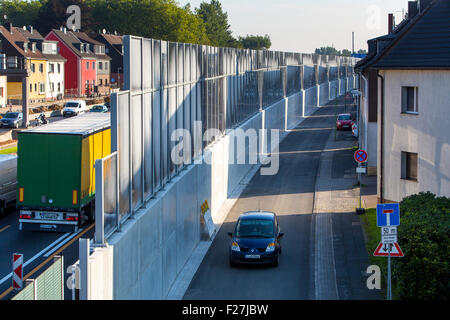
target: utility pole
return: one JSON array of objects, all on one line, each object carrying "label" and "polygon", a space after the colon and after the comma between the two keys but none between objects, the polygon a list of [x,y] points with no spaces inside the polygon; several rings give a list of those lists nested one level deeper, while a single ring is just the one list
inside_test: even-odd
[{"label": "utility pole", "polygon": [[354,32],[352,32],[352,54],[356,53],[355,52],[354,47]]}]

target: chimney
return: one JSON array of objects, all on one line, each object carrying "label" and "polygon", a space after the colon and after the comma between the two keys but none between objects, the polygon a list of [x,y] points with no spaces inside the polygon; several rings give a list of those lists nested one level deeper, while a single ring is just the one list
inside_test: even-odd
[{"label": "chimney", "polygon": [[31,26],[28,26],[28,30],[32,35],[34,30],[33,26],[29,25]]},{"label": "chimney", "polygon": [[433,0],[418,0],[419,2],[418,7],[419,5],[419,13],[422,14],[425,9],[429,6],[432,1]]},{"label": "chimney", "polygon": [[418,2],[416,1],[409,1],[408,4],[408,20],[410,20],[414,18],[417,14],[418,12]]},{"label": "chimney", "polygon": [[393,13],[389,13],[388,18],[388,33],[391,34],[393,32],[394,28],[394,22],[395,22]]},{"label": "chimney", "polygon": [[13,24],[12,23],[8,23],[7,26],[8,31],[12,34],[13,32]]}]

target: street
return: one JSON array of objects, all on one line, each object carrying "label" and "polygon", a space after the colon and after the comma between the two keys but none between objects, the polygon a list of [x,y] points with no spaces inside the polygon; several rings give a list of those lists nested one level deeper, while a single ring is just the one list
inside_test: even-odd
[{"label": "street", "polygon": [[[264,299],[287,300],[318,299],[315,278],[317,263],[315,239],[317,229],[314,224],[315,216],[316,188],[321,154],[325,152],[332,155],[332,177],[341,177],[350,172],[354,172],[355,164],[352,159],[353,151],[346,149],[325,150],[328,140],[333,139],[336,115],[344,111],[344,100],[341,98],[324,107],[308,118],[280,144],[280,170],[276,176],[263,176],[256,174],[234,206],[222,226],[194,277],[184,297],[185,300],[243,299]],[[280,226],[285,235],[282,240],[283,251],[278,269],[268,266],[245,266],[230,268],[228,261],[228,251],[230,239],[226,232],[233,232],[239,214],[260,209],[275,212],[278,216]],[[334,287],[337,291],[338,299],[377,299],[376,295],[365,288],[365,279],[361,272],[362,266],[367,265],[367,254],[364,248],[364,239],[358,217],[353,212],[333,214],[330,219],[332,226],[332,246],[334,250],[334,265],[324,265],[328,274],[336,273]],[[350,131],[338,133],[338,138],[349,144],[355,144]],[[348,252],[345,248],[352,248],[352,252]],[[324,286],[325,281],[319,285]]]}]

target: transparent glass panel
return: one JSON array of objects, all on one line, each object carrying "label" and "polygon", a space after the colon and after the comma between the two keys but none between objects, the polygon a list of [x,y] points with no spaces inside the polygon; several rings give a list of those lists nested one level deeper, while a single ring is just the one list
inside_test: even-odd
[{"label": "transparent glass panel", "polygon": [[132,104],[131,108],[132,118],[132,124],[131,128],[132,132],[132,175],[133,173],[132,182],[133,186],[132,190],[133,200],[133,209],[142,203],[142,180],[143,166],[142,157],[143,153],[142,148],[142,136],[143,132],[142,127],[142,111],[141,104],[142,95],[132,96]]},{"label": "transparent glass panel", "polygon": [[119,153],[119,199],[120,209],[119,211],[121,220],[130,213],[129,201],[130,189],[130,142],[129,125],[130,121],[129,114],[129,94],[121,94],[118,98],[118,117]]},{"label": "transparent glass panel", "polygon": [[144,94],[144,106],[143,111],[144,137],[143,135],[144,143],[144,193],[146,199],[153,193],[153,185],[152,183],[154,166],[153,155],[152,130],[152,110],[151,106],[152,102],[152,93]]},{"label": "transparent glass panel", "polygon": [[103,161],[103,175],[104,197],[104,235],[107,236],[117,229],[117,212],[116,208],[117,188],[117,154]]}]

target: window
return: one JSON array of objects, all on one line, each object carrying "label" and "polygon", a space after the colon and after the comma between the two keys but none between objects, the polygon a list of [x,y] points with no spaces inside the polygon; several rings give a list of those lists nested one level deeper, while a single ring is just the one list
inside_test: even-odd
[{"label": "window", "polygon": [[[103,62],[99,62],[99,70],[102,70],[103,68]],[[106,66],[106,65],[105,64],[105,66]]]},{"label": "window", "polygon": [[58,63],[57,66],[58,73],[61,73],[61,64]]},{"label": "window", "polygon": [[54,73],[54,64],[49,64],[49,73]]},{"label": "window", "polygon": [[86,69],[89,70],[89,62],[86,62]]},{"label": "window", "polygon": [[102,79],[99,79],[99,85],[102,86]]},{"label": "window", "polygon": [[30,86],[30,92],[34,91],[32,89],[33,87],[31,83]]},{"label": "window", "polygon": [[0,97],[3,97],[4,95],[4,88],[2,87],[0,87]]},{"label": "window", "polygon": [[95,62],[92,62],[92,69],[95,70]]},{"label": "window", "polygon": [[54,92],[54,83],[50,83],[50,88],[51,92]]},{"label": "window", "polygon": [[58,83],[58,92],[62,91],[61,90],[61,85],[62,84]]},{"label": "window", "polygon": [[418,154],[416,153],[402,152],[401,157],[401,178],[407,180],[417,181],[418,177]]},{"label": "window", "polygon": [[416,87],[402,87],[402,113],[418,113],[418,88]]},{"label": "window", "polygon": [[35,70],[35,65],[33,62],[31,65],[31,70],[34,74]]},{"label": "window", "polygon": [[41,64],[43,63],[39,64],[39,72],[42,73],[43,73],[43,64]]},{"label": "window", "polygon": [[108,84],[108,80],[106,78],[105,80],[105,86],[109,85]]},{"label": "window", "polygon": [[37,85],[35,82],[34,87],[34,91],[37,92]]},{"label": "window", "polygon": [[45,92],[45,83],[40,83],[39,86],[39,92],[40,94],[44,94]]}]

